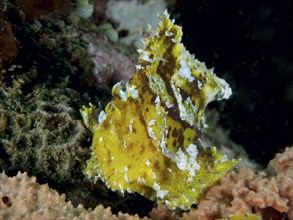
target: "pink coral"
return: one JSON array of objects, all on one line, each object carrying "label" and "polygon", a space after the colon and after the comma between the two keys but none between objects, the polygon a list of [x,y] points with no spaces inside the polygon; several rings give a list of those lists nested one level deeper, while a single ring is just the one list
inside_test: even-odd
[{"label": "pink coral", "polygon": [[[293,147],[286,149],[285,153],[279,154],[269,163],[269,167],[275,175],[270,177],[264,172],[256,174],[248,168],[241,168],[238,173],[231,172],[221,179],[220,183],[210,188],[205,195],[196,208],[192,208],[189,212],[183,214],[183,219],[188,220],[206,220],[223,219],[231,214],[241,214],[254,213],[259,216],[264,220],[273,219],[286,219],[293,220]],[[4,173],[0,174],[0,219],[30,219],[34,218],[45,219],[55,219],[60,218],[77,219],[81,219],[138,220],[140,219],[137,215],[133,216],[121,213],[117,215],[113,215],[110,208],[105,209],[102,205],[97,206],[94,210],[85,210],[82,205],[74,208],[70,202],[65,202],[65,196],[59,194],[45,185],[40,185],[36,182],[36,178],[31,178],[25,173],[19,173],[15,177],[9,178]],[[149,213],[152,220],[173,220],[182,219],[181,213],[177,211],[170,211],[164,205],[160,205]],[[145,216],[145,220],[150,219]]]},{"label": "pink coral", "polygon": [[[188,220],[206,220],[223,219],[232,214],[243,214],[254,213],[259,216],[264,220],[279,219],[286,219],[293,220],[293,147],[289,147],[281,154],[277,154],[276,156],[269,164],[270,171],[274,175],[269,177],[268,174],[263,171],[257,174],[247,168],[242,168],[237,172],[231,172],[221,179],[220,183],[208,189],[204,197],[199,203],[196,208],[192,208],[189,212],[183,214],[183,219]],[[180,219],[180,214],[170,211],[162,205],[153,209],[150,215],[153,220],[176,219]]]},{"label": "pink coral", "polygon": [[174,211],[170,211],[165,205],[161,204],[160,204],[155,208],[153,208],[151,212],[149,214],[151,218],[151,219],[156,220],[178,220],[181,218],[179,217],[181,214],[179,210]]},{"label": "pink coral", "polygon": [[286,173],[287,176],[290,176],[290,178],[293,178],[293,147],[289,148],[286,148],[285,152],[281,154],[282,153],[278,153],[275,157],[274,159],[269,162],[269,167],[278,174],[279,173]]},{"label": "pink coral", "polygon": [[260,216],[264,219],[280,219],[287,215],[289,219],[293,220],[293,177],[292,173],[293,159],[293,147],[289,148],[282,154],[278,154],[275,159],[270,162],[270,166],[277,174],[269,178],[265,172],[263,172],[256,174],[248,168],[241,168],[239,173],[231,172],[221,179],[220,184],[212,187],[208,190],[204,199],[199,203],[197,208],[191,209],[189,213],[184,214],[184,219],[212,219],[229,216],[231,214],[240,213],[238,214],[254,213]]},{"label": "pink coral", "polygon": [[[64,194],[60,195],[54,190],[50,189],[47,185],[39,185],[36,181],[36,177],[30,177],[25,173],[19,173],[14,177],[10,178],[4,173],[0,173],[0,219],[10,220],[11,219],[60,219],[89,220],[93,219],[104,220],[137,220],[141,219],[137,215],[133,216],[119,212],[117,216],[112,214],[111,209],[109,207],[105,209],[102,205],[97,206],[94,210],[85,210],[82,204],[74,208],[71,202],[66,202]],[[149,219],[145,217],[144,220]]]}]

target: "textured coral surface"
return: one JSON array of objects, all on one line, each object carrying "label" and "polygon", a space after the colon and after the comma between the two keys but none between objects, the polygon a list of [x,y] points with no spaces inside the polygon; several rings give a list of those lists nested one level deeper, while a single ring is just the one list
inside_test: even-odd
[{"label": "textured coral surface", "polygon": [[232,172],[222,179],[219,185],[212,187],[207,193],[204,200],[200,202],[197,209],[191,209],[189,213],[184,215],[186,219],[214,219],[223,216],[227,216],[234,213],[239,213],[244,214],[253,212],[263,217],[263,219],[283,219],[286,215],[289,219],[293,219],[293,177],[292,173],[293,167],[293,147],[285,149],[287,150],[281,155],[277,155],[270,165],[274,164],[273,168],[276,173],[274,176],[268,178],[266,172],[261,172],[257,174],[250,170],[245,168],[240,169],[239,173]]},{"label": "textured coral surface", "polygon": [[59,195],[55,190],[49,189],[48,185],[39,185],[36,181],[36,177],[30,177],[25,173],[18,173],[16,176],[11,178],[2,173],[0,175],[0,220],[25,219],[29,220],[32,219],[69,219],[82,220],[86,219],[91,220],[132,220],[141,219],[137,216],[130,216],[127,214],[119,213],[117,216],[113,215],[110,208],[105,209],[102,205],[97,206],[94,210],[87,210],[81,205],[74,207],[70,202],[65,202],[65,195]]},{"label": "textured coral surface", "polygon": [[[253,213],[258,216],[262,217],[263,220],[280,219],[293,219],[293,177],[292,173],[293,169],[293,147],[288,148],[281,154],[277,154],[275,158],[268,165],[270,176],[265,172],[256,173],[247,168],[242,168],[237,172],[231,172],[221,179],[220,183],[210,188],[204,197],[199,203],[196,208],[191,208],[191,210],[183,214],[183,218],[187,220],[209,220],[225,218],[233,214],[246,214]],[[161,219],[157,216],[172,216],[172,214],[166,209],[159,206],[150,213],[150,216],[154,219]],[[173,217],[169,219],[176,219],[173,212]]]},{"label": "textured coral surface", "polygon": [[78,118],[78,112],[72,107],[79,98],[79,94],[73,90],[56,88],[49,91],[44,86],[38,86],[26,95],[22,95],[16,92],[14,96],[9,92],[12,88],[1,87],[0,92],[0,111],[1,119],[0,144],[2,153],[0,160],[6,160],[8,155],[9,161],[1,168],[11,170],[15,169],[30,170],[34,167],[34,174],[42,173],[44,177],[49,177],[55,181],[62,181],[72,179],[72,176],[77,175],[80,163],[88,154],[86,148],[82,147],[86,145],[89,134]]},{"label": "textured coral surface", "polygon": [[[262,220],[281,219],[293,220],[293,178],[292,174],[293,166],[293,146],[281,154],[279,154],[270,162],[269,166],[273,175],[269,177],[263,172],[256,174],[252,171],[243,167],[238,173],[234,172],[229,173],[223,178],[219,184],[209,189],[206,195],[196,208],[193,208],[182,215],[182,211],[171,211],[164,205],[160,205],[152,210],[150,214],[151,219],[156,220],[176,220],[180,219],[191,220],[205,220],[224,219],[231,214],[236,213],[245,215],[253,212],[257,216],[261,216]],[[36,177],[28,177],[27,173],[19,173],[13,177],[9,177],[4,173],[0,173],[0,219],[10,220],[11,219],[30,219],[34,218],[49,219],[65,218],[78,219],[119,219],[124,220],[128,219],[135,220],[142,219],[136,216],[120,213],[113,215],[110,208],[105,209],[102,205],[98,205],[94,210],[85,210],[82,204],[74,208],[70,202],[65,202],[65,195],[59,195],[56,191],[51,189],[46,185],[39,185],[36,181]],[[251,219],[258,219],[252,215]],[[143,219],[150,219],[145,216]]]}]

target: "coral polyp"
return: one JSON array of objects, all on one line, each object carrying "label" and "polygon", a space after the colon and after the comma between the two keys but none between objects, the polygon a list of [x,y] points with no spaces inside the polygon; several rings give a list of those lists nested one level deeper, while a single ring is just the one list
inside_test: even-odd
[{"label": "coral polyp", "polygon": [[97,117],[97,109],[92,105],[85,107],[81,111],[85,124],[93,132],[92,157],[88,160],[85,172],[89,177],[102,179],[108,187],[114,190],[124,192],[137,192],[150,199],[157,199],[157,203],[165,203],[170,210],[178,207],[182,209],[189,209],[192,204],[197,203],[205,189],[214,184],[228,171],[240,161],[230,160],[224,155],[217,153],[215,147],[205,146],[201,141],[201,137],[206,127],[204,111],[208,103],[215,100],[227,99],[231,94],[231,90],[228,84],[213,73],[213,69],[207,69],[205,65],[187,51],[181,42],[182,30],[170,18],[166,11],[160,18],[160,22],[155,33],[150,28],[144,33],[143,45],[139,51],[139,59],[136,72],[132,79],[127,83],[117,83],[112,90],[113,99]]}]

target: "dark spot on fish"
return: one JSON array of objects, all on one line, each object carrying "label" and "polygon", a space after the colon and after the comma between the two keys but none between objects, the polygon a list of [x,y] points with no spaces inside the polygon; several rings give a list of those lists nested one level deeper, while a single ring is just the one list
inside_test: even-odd
[{"label": "dark spot on fish", "polygon": [[154,169],[160,172],[160,166],[158,161],[155,161],[154,164]]},{"label": "dark spot on fish", "polygon": [[178,146],[183,147],[184,136],[183,135],[183,131],[182,127],[179,131],[178,142]]},{"label": "dark spot on fish", "polygon": [[127,148],[130,152],[134,146],[133,142],[130,142],[127,146]]},{"label": "dark spot on fish", "polygon": [[107,155],[108,153],[107,158],[107,163],[110,164],[112,163],[112,159],[111,154],[109,150],[107,150]]},{"label": "dark spot on fish", "polygon": [[165,170],[161,171],[160,173],[162,177],[162,181],[164,182],[168,182],[169,176],[170,175],[169,171]]},{"label": "dark spot on fish", "polygon": [[177,142],[175,138],[172,143],[172,146],[176,146]]},{"label": "dark spot on fish", "polygon": [[151,104],[155,104],[156,96],[154,94],[151,98]]},{"label": "dark spot on fish", "polygon": [[171,125],[170,127],[169,125],[167,135],[167,139],[169,139],[172,127],[171,129]]},{"label": "dark spot on fish", "polygon": [[170,159],[164,158],[164,163],[165,167],[169,168],[171,164]]},{"label": "dark spot on fish", "polygon": [[136,133],[137,132],[136,128],[132,127],[132,133]]},{"label": "dark spot on fish", "polygon": [[186,100],[189,96],[189,95],[185,90],[180,88],[180,92],[182,99],[182,100]]},{"label": "dark spot on fish", "polygon": [[175,127],[172,132],[172,137],[177,137],[178,135],[178,130],[175,128],[177,127]]}]

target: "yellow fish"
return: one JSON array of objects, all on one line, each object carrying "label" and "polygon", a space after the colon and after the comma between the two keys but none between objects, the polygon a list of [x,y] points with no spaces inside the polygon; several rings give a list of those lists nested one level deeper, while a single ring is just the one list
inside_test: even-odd
[{"label": "yellow fish", "polygon": [[161,18],[155,33],[149,28],[144,34],[143,45],[139,51],[139,57],[136,73],[128,83],[117,83],[112,90],[113,99],[106,107],[104,111],[99,111],[92,105],[83,108],[81,112],[85,125],[93,132],[92,155],[88,162],[84,173],[90,177],[102,179],[108,187],[114,190],[124,192],[137,192],[150,199],[157,199],[157,203],[165,203],[170,210],[178,207],[182,209],[189,209],[191,205],[197,202],[205,189],[214,184],[228,171],[240,161],[238,160],[228,160],[226,155],[217,154],[215,147],[202,146],[200,138],[206,126],[204,112],[206,106],[210,101],[226,99],[231,95],[231,90],[228,84],[213,73],[213,69],[207,69],[205,65],[188,52],[181,42],[182,32],[181,27],[174,24],[174,21],[169,19],[169,14],[165,11]]}]

